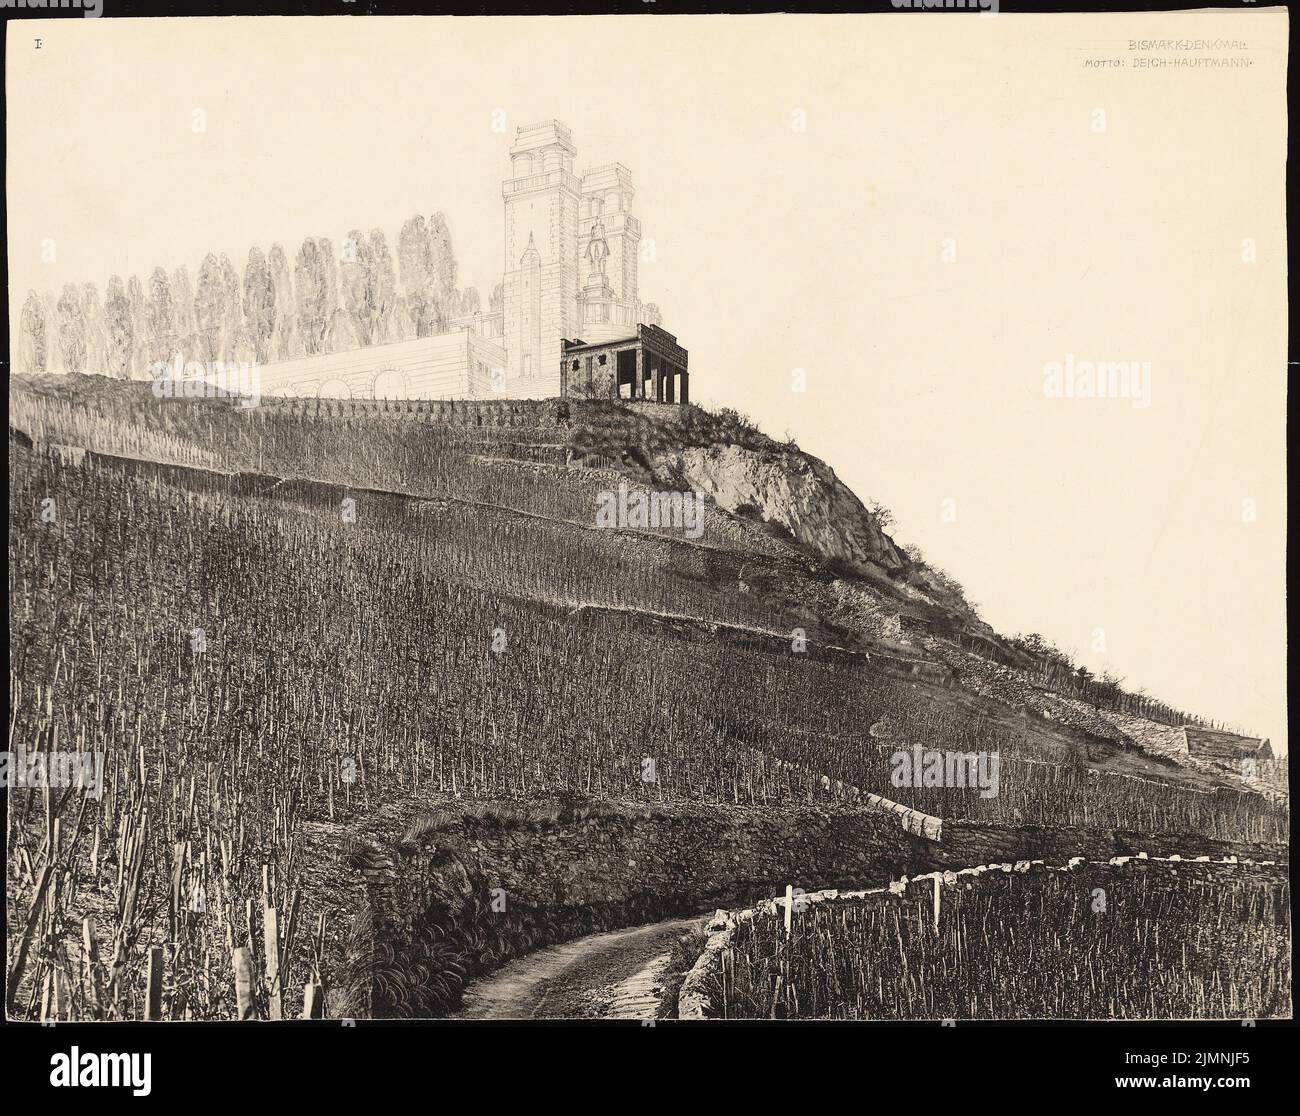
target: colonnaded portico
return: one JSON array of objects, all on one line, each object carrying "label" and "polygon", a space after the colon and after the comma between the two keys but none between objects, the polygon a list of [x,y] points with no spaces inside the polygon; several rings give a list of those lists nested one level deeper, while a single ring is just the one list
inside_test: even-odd
[{"label": "colonnaded portico", "polygon": [[657,326],[638,324],[635,335],[616,339],[592,342],[564,339],[560,374],[561,396],[574,399],[617,399],[685,404],[689,403],[688,354],[673,335]]}]

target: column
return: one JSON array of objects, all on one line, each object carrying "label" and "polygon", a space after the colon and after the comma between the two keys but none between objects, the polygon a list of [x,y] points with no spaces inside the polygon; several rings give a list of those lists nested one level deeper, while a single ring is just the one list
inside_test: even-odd
[{"label": "column", "polygon": [[681,381],[680,398],[680,403],[684,406],[689,403],[689,376],[686,370],[682,368],[680,376]]},{"label": "column", "polygon": [[633,399],[644,399],[644,385],[643,381],[644,369],[644,354],[642,346],[638,344],[635,348],[635,367],[634,378],[631,393]]}]

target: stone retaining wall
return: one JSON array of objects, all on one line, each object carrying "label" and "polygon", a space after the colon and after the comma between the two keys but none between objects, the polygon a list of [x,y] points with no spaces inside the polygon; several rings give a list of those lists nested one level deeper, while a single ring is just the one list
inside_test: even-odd
[{"label": "stone retaining wall", "polygon": [[1110,828],[1060,825],[1034,825],[1010,826],[978,822],[945,820],[943,824],[943,842],[936,855],[937,864],[949,868],[978,864],[999,863],[1033,857],[1059,864],[1077,855],[1096,861],[1145,853],[1153,857],[1165,857],[1194,849],[1196,854],[1219,858],[1235,856],[1241,859],[1288,861],[1288,851],[1286,845],[1254,842],[1229,842],[1188,834],[1150,834]]},{"label": "stone retaining wall", "polygon": [[[829,889],[799,896],[799,905],[845,902],[858,904],[888,902],[892,897],[929,898],[936,889],[966,884],[980,885],[986,874],[1043,871],[1067,872],[1082,868],[1118,871],[1128,868],[1194,877],[1208,884],[1229,880],[1254,879],[1277,881],[1287,879],[1286,869],[1273,861],[1239,861],[1235,856],[1216,861],[1205,855],[1184,858],[1176,853],[1168,858],[1150,857],[1145,852],[1133,857],[1124,856],[1098,862],[1079,856],[1058,867],[1049,865],[1040,859],[986,864],[956,870],[941,870],[913,877],[903,876],[882,887],[847,891]],[[712,991],[719,976],[723,951],[729,948],[738,925],[756,919],[785,917],[786,900],[779,897],[740,911],[718,911],[709,925],[703,949],[682,984],[678,999],[678,1018],[686,1020],[704,1020],[717,1014]]]}]

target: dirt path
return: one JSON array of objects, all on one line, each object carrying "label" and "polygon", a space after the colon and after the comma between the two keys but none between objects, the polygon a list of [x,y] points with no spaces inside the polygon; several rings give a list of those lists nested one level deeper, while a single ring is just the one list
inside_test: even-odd
[{"label": "dirt path", "polygon": [[460,1019],[511,1019],[564,1018],[647,1019],[655,1017],[663,975],[671,959],[674,941],[701,917],[674,920],[593,935],[527,955],[480,979],[466,990],[463,1010],[454,1017]]}]

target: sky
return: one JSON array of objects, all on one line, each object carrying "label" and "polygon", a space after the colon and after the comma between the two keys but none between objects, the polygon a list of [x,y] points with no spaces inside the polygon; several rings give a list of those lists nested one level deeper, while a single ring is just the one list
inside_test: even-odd
[{"label": "sky", "polygon": [[[899,12],[870,16],[685,16],[369,19],[58,20],[10,24],[7,45],[10,318],[15,324],[27,289],[150,273],[225,251],[241,268],[249,249],[381,227],[394,248],[399,225],[414,213],[445,212],[461,266],[460,281],[487,294],[503,272],[502,180],[515,127],[554,117],[569,125],[581,168],[618,160],[632,170],[636,213],[655,256],[640,263],[641,293],[689,352],[694,401],[735,408],[829,463],[857,494],[893,510],[896,536],[954,575],[998,631],[1035,632],[1170,703],[1285,743],[1286,12],[1262,7],[1218,12],[1092,15]],[[1139,375],[1124,398],[1053,394],[1053,370],[1123,360]]]}]

